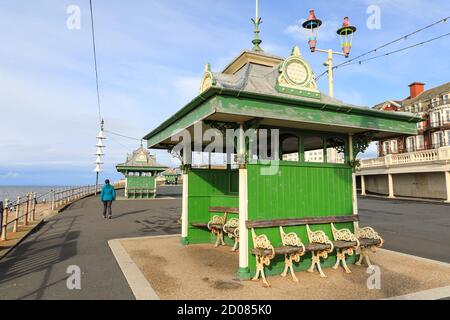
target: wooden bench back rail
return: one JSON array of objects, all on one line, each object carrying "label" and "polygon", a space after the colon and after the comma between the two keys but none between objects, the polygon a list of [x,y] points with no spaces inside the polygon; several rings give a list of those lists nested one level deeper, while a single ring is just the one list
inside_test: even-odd
[{"label": "wooden bench back rail", "polygon": [[309,225],[318,224],[340,223],[353,222],[359,221],[359,215],[347,215],[345,216],[330,216],[318,217],[296,218],[282,219],[266,220],[262,220],[246,221],[246,225],[248,229],[253,228],[261,228],[293,226]]},{"label": "wooden bench back rail", "polygon": [[239,214],[239,208],[227,207],[209,207],[208,211],[211,213],[224,213]]}]

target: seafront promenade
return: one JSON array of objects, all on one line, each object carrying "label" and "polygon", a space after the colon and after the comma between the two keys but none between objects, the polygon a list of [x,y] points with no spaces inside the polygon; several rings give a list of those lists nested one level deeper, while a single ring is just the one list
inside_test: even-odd
[{"label": "seafront promenade", "polygon": [[[150,201],[132,201],[124,200],[115,202],[113,208],[113,220],[104,220],[101,213],[102,207],[97,197],[89,197],[78,201],[59,214],[51,218],[6,257],[0,261],[0,299],[134,299],[133,295],[109,248],[107,241],[116,238],[147,236],[179,233],[178,217],[181,210],[181,200],[173,197],[173,188],[167,187],[160,191],[161,199]],[[68,266],[79,266],[82,274],[81,290],[68,290],[66,284],[69,274],[66,273]]]},{"label": "seafront promenade", "polygon": [[[108,244],[110,239],[176,234],[181,230],[178,221],[181,210],[181,187],[159,187],[158,198],[154,200],[124,200],[119,191],[119,199],[114,205],[114,219],[105,221],[101,216],[101,205],[96,197],[89,197],[73,203],[64,211],[52,217],[0,262],[0,299],[134,299],[134,296]],[[450,252],[446,252],[442,249],[447,247],[450,237],[445,231],[445,226],[450,224],[449,205],[370,198],[360,198],[360,213],[363,225],[369,224],[377,228],[387,241],[384,248],[450,263]],[[81,271],[81,290],[68,290],[66,283],[68,277],[67,270],[69,266],[78,266]]]}]

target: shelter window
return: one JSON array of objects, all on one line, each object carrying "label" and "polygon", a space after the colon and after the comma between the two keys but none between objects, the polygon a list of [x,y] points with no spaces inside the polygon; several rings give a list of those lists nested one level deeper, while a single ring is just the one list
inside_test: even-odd
[{"label": "shelter window", "polygon": [[326,141],[327,159],[327,163],[345,164],[345,143],[344,139],[337,137],[329,137]]},{"label": "shelter window", "polygon": [[285,161],[289,161],[298,162],[299,160],[299,139],[297,136],[293,135],[288,135],[281,138],[281,151],[280,156],[281,160]]},{"label": "shelter window", "polygon": [[324,142],[322,138],[323,137],[319,137],[315,136],[317,137],[305,137],[304,140],[304,158],[305,162],[310,162],[323,163],[324,161]]}]

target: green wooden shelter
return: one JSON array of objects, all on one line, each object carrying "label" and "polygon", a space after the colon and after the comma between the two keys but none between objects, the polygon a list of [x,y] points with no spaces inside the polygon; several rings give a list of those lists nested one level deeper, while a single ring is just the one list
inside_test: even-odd
[{"label": "green wooden shelter", "polygon": [[125,188],[125,197],[132,199],[145,199],[154,198],[156,194],[156,176],[167,169],[167,167],[159,164],[156,161],[156,156],[149,154],[151,153],[142,146],[130,155],[128,155],[125,163],[116,165],[117,171],[123,173],[125,176],[126,181]]},{"label": "green wooden shelter", "polygon": [[[357,214],[357,205],[354,169],[356,164],[355,155],[366,147],[369,141],[397,136],[401,134],[416,135],[416,123],[421,119],[408,113],[378,111],[345,103],[319,91],[309,64],[296,46],[288,58],[282,58],[260,51],[244,51],[220,72],[212,72],[210,66],[206,66],[199,95],[145,137],[149,148],[173,150],[183,133],[202,135],[212,128],[218,129],[222,132],[230,128],[243,129],[233,141],[233,151],[219,150],[229,159],[241,158],[241,164],[229,163],[223,169],[197,168],[192,167],[192,151],[185,147],[181,153],[184,165],[183,169],[182,244],[189,245],[214,242],[216,240],[207,229],[195,227],[195,223],[208,221],[218,213],[211,212],[210,207],[238,207],[238,213],[229,213],[227,218],[233,217],[239,220],[239,260],[238,273],[241,278],[248,278],[256,273],[255,258],[251,251],[253,247],[251,230],[246,226],[249,221],[331,216],[348,216]],[[270,158],[250,148],[249,139],[242,132],[253,128],[257,133],[275,129],[280,130],[277,138],[269,132],[270,147],[279,144],[279,148],[269,147]],[[259,232],[268,235],[274,246],[281,244],[279,228],[267,227]],[[283,258],[272,263],[268,274],[280,274],[283,270]],[[210,138],[192,144],[193,151],[204,151],[211,142]],[[286,227],[286,231],[296,231],[304,241],[308,236],[304,227]],[[306,256],[294,269],[303,270],[311,263]],[[330,225],[318,225],[313,228],[323,228],[326,234],[331,236]],[[354,223],[343,223],[338,226],[353,229]],[[328,259],[324,266],[331,266],[336,260]],[[273,174],[269,174],[271,165],[278,169]]]},{"label": "green wooden shelter", "polygon": [[182,173],[180,169],[181,168],[170,168],[165,171],[162,174],[165,179],[165,183],[169,185],[176,185],[181,184],[182,180]]}]

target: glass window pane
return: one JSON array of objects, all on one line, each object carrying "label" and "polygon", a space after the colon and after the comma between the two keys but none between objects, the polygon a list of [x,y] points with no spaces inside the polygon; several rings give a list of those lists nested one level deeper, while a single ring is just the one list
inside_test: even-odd
[{"label": "glass window pane", "polygon": [[324,148],[323,150],[324,144],[323,139],[320,137],[305,137],[304,140],[304,154],[305,162],[314,162],[323,163],[324,161]]},{"label": "glass window pane", "polygon": [[336,137],[332,137],[327,139],[326,144],[327,142],[326,148],[327,146],[327,163],[337,163],[341,164],[345,163],[345,142],[342,138]]},{"label": "glass window pane", "polygon": [[298,137],[291,135],[289,136],[285,136],[281,138],[281,160],[298,162],[299,160],[299,141]]}]

